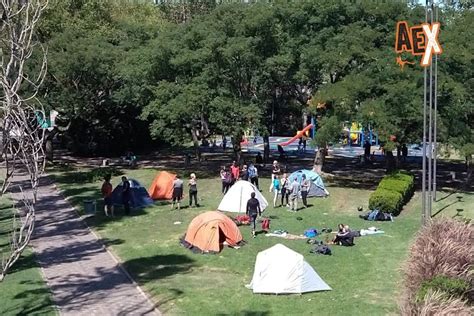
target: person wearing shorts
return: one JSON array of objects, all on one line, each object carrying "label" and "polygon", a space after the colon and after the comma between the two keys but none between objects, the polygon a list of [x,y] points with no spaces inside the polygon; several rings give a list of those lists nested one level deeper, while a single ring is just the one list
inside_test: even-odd
[{"label": "person wearing shorts", "polygon": [[183,187],[184,183],[183,182],[179,177],[179,175],[176,175],[176,177],[174,181],[173,180],[173,185],[172,204],[172,209],[176,208],[175,207],[175,202],[179,211],[180,208],[180,202],[182,198],[183,194]]},{"label": "person wearing shorts", "polygon": [[253,224],[252,233],[253,238],[255,238],[256,234],[255,236],[256,222],[257,216],[261,216],[261,211],[260,202],[254,197],[256,196],[255,192],[251,192],[251,198],[248,200],[246,209],[246,213],[250,218],[250,222]]}]

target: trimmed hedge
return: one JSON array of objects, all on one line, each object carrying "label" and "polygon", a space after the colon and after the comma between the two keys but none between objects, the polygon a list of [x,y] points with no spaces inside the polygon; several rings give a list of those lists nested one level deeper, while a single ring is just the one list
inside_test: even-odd
[{"label": "trimmed hedge", "polygon": [[409,174],[401,172],[395,172],[384,177],[379,184],[375,192],[370,196],[369,203],[369,209],[377,209],[383,212],[391,213],[394,215],[398,215],[403,207],[411,198],[414,192],[414,177]]}]

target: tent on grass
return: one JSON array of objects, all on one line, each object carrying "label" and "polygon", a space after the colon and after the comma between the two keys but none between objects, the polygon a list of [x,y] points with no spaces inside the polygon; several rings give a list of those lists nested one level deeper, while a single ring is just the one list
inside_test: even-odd
[{"label": "tent on grass", "polygon": [[331,290],[331,288],[324,282],[310,265],[305,261],[303,256],[281,244],[278,244],[268,249],[258,253],[256,260],[254,273],[251,283],[246,287],[252,289],[254,293],[279,294],[299,294],[307,292],[322,291]]},{"label": "tent on grass", "polygon": [[172,198],[173,186],[173,182],[177,175],[166,171],[162,171],[155,177],[148,191],[151,198],[155,200],[171,200]]},{"label": "tent on grass", "polygon": [[225,241],[230,246],[237,246],[242,240],[242,236],[236,224],[227,216],[220,212],[214,211],[208,211],[197,216],[192,220],[188,227],[183,243],[185,247],[202,252],[220,252]]},{"label": "tent on grass", "polygon": [[228,191],[224,196],[218,207],[218,210],[223,211],[231,212],[246,213],[247,202],[251,197],[251,193],[255,192],[257,200],[259,200],[262,211],[268,206],[268,202],[265,198],[255,186],[248,181],[240,180],[235,183]]},{"label": "tent on grass", "polygon": [[294,172],[289,176],[289,180],[293,183],[295,177],[300,184],[302,181],[302,177],[303,173],[311,182],[311,185],[308,193],[308,197],[324,197],[329,195],[329,193],[326,189],[322,179],[320,175],[310,170],[299,170]]},{"label": "tent on grass", "polygon": [[[131,192],[131,197],[130,206],[133,208],[141,208],[153,204],[153,200],[150,197],[147,191],[138,181],[133,179],[129,179],[130,186]],[[112,191],[112,200],[114,205],[123,205],[122,198],[122,182]]]}]

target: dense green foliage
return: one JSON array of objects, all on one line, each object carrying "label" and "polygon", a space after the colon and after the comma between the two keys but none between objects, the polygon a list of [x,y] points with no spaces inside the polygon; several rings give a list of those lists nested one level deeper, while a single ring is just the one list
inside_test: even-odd
[{"label": "dense green foliage", "polygon": [[428,291],[440,291],[446,294],[447,297],[452,296],[463,299],[468,298],[466,294],[469,290],[471,286],[467,281],[459,278],[455,278],[442,275],[438,275],[429,280],[423,281],[419,289],[416,297],[417,301],[423,301]]},{"label": "dense green foliage", "polygon": [[[380,5],[374,1],[309,1],[245,4],[238,3],[204,7],[193,3],[181,5],[186,18],[180,18],[178,7],[172,8],[128,1],[69,0],[65,1],[53,0],[41,26],[42,37],[49,49],[49,72],[44,87],[44,104],[60,111],[65,124],[71,124],[66,134],[73,149],[84,153],[122,151],[129,147],[145,148],[152,138],[174,144],[193,141],[196,147],[201,139],[224,134],[239,140],[244,132],[252,130],[262,134],[292,134],[304,124],[303,116],[309,114],[318,115],[321,135],[317,139],[318,144],[323,145],[338,138],[337,130],[343,121],[358,121],[377,130],[382,141],[395,134],[399,143],[419,142],[421,136],[423,72],[417,61],[408,55],[403,58],[414,61],[416,65],[406,65],[403,70],[396,64],[393,50],[395,23],[404,19],[415,25],[425,20],[422,8],[395,1]],[[438,94],[439,140],[467,152],[473,142],[473,42],[465,40],[474,26],[474,13],[465,2],[458,2],[454,11],[448,5],[440,14],[442,29],[440,37],[445,53],[439,59]]]},{"label": "dense green foliage", "polygon": [[394,172],[384,177],[379,184],[375,192],[371,194],[369,201],[369,209],[377,209],[384,212],[388,212],[398,216],[404,204],[408,203],[414,192],[414,178],[412,175],[400,172]]}]

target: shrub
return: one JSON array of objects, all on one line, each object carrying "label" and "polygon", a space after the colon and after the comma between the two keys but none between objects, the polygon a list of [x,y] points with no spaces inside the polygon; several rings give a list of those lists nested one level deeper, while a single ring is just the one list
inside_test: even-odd
[{"label": "shrub", "polygon": [[430,316],[434,315],[441,316],[449,316],[453,315],[460,316],[470,316],[474,314],[474,307],[469,305],[464,301],[458,298],[446,296],[443,292],[429,290],[420,304],[405,304],[401,306],[401,314],[404,315]]},{"label": "shrub", "polygon": [[390,191],[394,191],[399,193],[402,195],[403,203],[405,203],[409,201],[413,193],[413,186],[412,182],[410,182],[388,178],[384,178],[379,184],[378,189],[384,189]]},{"label": "shrub", "polygon": [[377,209],[384,212],[388,212],[398,216],[404,204],[408,203],[414,192],[414,177],[410,174],[398,171],[387,175],[382,179],[378,186],[376,191],[372,194],[369,200],[369,209]]},{"label": "shrub", "polygon": [[397,192],[384,189],[378,189],[373,193],[371,195],[369,201],[369,209],[378,209],[379,211],[391,213],[394,215],[398,215],[401,209],[402,203],[403,198],[401,194]]},{"label": "shrub", "polygon": [[[417,302],[417,296],[419,297],[423,284],[428,284],[429,281],[440,275],[461,280],[471,285],[474,281],[474,275],[472,271],[474,268],[474,225],[458,221],[451,219],[443,218],[434,221],[420,230],[415,239],[409,253],[409,258],[403,269],[405,294],[401,305],[402,311],[420,310],[421,306],[426,303],[426,294],[423,302]],[[472,297],[467,296],[471,303],[472,305]]]},{"label": "shrub", "polygon": [[439,291],[444,293],[448,296],[459,298],[463,298],[470,288],[470,284],[465,280],[457,278],[454,278],[442,275],[438,275],[431,279],[423,281],[416,295],[416,301],[420,302],[424,300],[425,297],[429,291]]},{"label": "shrub", "polygon": [[68,181],[70,183],[81,183],[94,182],[98,181],[103,180],[106,175],[117,176],[123,174],[119,170],[112,167],[108,167],[104,168],[95,168],[88,171],[84,171],[72,173]]}]

